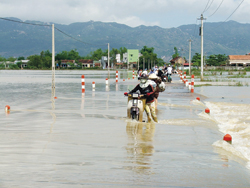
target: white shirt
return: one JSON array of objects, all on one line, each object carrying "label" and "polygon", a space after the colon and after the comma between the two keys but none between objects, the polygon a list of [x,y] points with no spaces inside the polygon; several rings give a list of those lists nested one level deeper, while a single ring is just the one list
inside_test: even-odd
[{"label": "white shirt", "polygon": [[168,67],[167,69],[167,73],[170,74],[172,74],[172,67]]}]

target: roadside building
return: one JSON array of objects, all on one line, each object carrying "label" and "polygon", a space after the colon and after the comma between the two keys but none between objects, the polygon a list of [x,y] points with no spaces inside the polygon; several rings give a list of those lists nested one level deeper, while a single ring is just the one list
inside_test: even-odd
[{"label": "roadside building", "polygon": [[137,68],[136,64],[137,66],[139,59],[140,56],[142,56],[142,54],[140,54],[138,49],[128,49],[126,54],[125,52],[123,55],[123,62],[127,63],[127,67],[129,67],[129,69]]},{"label": "roadside building", "polygon": [[250,53],[246,55],[229,55],[229,65],[232,66],[250,66]]},{"label": "roadside building", "polygon": [[16,63],[15,62],[7,61],[4,61],[0,62],[0,64],[2,64],[6,67],[4,68],[9,68],[11,64],[12,65]]},{"label": "roadside building", "polygon": [[75,60],[61,60],[61,66],[59,67],[65,68],[70,67],[70,63],[74,63],[72,64],[76,65]]},{"label": "roadside building", "polygon": [[93,67],[101,67],[101,60],[97,61],[93,61]]},{"label": "roadside building", "polygon": [[175,59],[170,60],[171,65],[176,67],[177,66],[184,66],[185,63],[188,63],[187,60],[186,60],[182,57],[178,56],[180,57],[173,58]]},{"label": "roadside building", "polygon": [[21,68],[24,68],[28,66],[28,64],[29,60],[17,60],[13,63],[16,64],[19,62],[21,63]]},{"label": "roadside building", "polygon": [[[106,56],[102,56],[101,63],[101,64],[103,68],[103,69],[107,69],[108,67],[108,57]],[[109,62],[109,68],[113,68],[114,67],[114,63],[110,61]]]},{"label": "roadside building", "polygon": [[94,61],[90,59],[86,60],[87,59],[80,59],[79,62],[80,63],[82,64],[82,68],[87,67],[87,68],[94,67]]}]

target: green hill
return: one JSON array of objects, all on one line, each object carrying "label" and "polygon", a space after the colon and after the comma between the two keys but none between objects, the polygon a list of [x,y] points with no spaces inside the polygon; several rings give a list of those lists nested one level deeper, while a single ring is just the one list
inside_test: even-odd
[{"label": "green hill", "polygon": [[[122,24],[114,23],[108,23],[89,21],[90,22],[74,23],[67,25],[55,24],[55,48],[56,52],[69,51],[72,49],[77,49],[80,55],[85,55],[99,48],[106,49],[109,42],[111,48],[117,48],[124,47],[132,49],[142,49],[143,46],[154,47],[159,57],[164,56],[170,58],[173,53],[173,48],[178,47],[180,55],[188,57],[188,40],[192,38],[192,54],[197,52],[200,53],[200,46],[199,25],[184,25],[177,28],[163,28],[156,26],[140,26],[133,28]],[[50,26],[45,26],[16,23],[23,21],[16,18],[8,18],[18,22],[13,22],[0,19],[0,55],[6,57],[15,56],[13,57],[26,56],[38,54],[43,50],[52,50],[52,31]],[[229,21],[224,23],[204,23],[204,55],[217,54],[245,54],[250,52],[250,32],[249,34],[250,24],[243,24],[233,21]],[[49,25],[53,23],[45,23],[37,21],[24,21],[33,24],[40,24]],[[70,35],[70,37],[62,33]],[[72,37],[78,40],[71,39]]]}]

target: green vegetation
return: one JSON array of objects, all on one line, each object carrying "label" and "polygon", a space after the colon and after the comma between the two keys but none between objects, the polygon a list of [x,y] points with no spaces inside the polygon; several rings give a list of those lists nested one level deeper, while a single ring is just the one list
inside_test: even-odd
[{"label": "green vegetation", "polygon": [[[228,57],[224,54],[216,54],[218,55],[213,54],[213,55],[208,56],[208,58],[205,58],[205,56],[203,56],[204,61],[202,62],[206,62],[206,65],[209,66],[217,66],[226,65],[227,63],[227,61]],[[193,63],[193,66],[201,66],[201,54],[199,53],[195,53],[195,54],[192,58],[191,62]]]},{"label": "green vegetation", "polygon": [[172,56],[173,59],[177,57],[179,57],[178,49],[175,47],[174,46],[174,50],[175,52]]},{"label": "green vegetation", "polygon": [[153,47],[149,48],[146,46],[144,46],[140,51],[140,52],[142,55],[139,59],[140,65],[140,69],[144,68],[143,67],[143,62],[145,62],[145,68],[149,68],[147,67],[153,68],[149,66],[151,64],[149,64],[150,62],[153,67],[154,65],[154,64],[158,66],[163,66],[165,62],[160,58],[157,58],[157,54],[155,52],[154,54],[154,49]]},{"label": "green vegetation", "polygon": [[[63,60],[75,60],[75,64],[71,62],[68,62],[67,65],[70,65],[66,68],[69,69],[82,69],[82,64],[78,61],[81,59],[90,59],[95,61],[99,60],[104,56],[108,56],[108,50],[103,51],[101,48],[91,52],[86,56],[80,56],[78,51],[76,49],[69,51],[63,51],[59,53],[57,53],[55,57],[55,61],[57,62],[57,66],[61,66],[62,59]],[[29,59],[28,66],[24,68],[26,69],[41,69],[43,70],[50,69],[52,65],[51,66],[52,58],[52,54],[48,49],[47,51],[43,51],[38,55],[32,55],[27,57],[28,61]],[[151,65],[163,66],[165,62],[160,58],[157,58],[157,54],[155,52],[154,54],[154,49],[153,47],[149,48],[145,46],[139,51],[142,55],[139,60],[141,65],[140,67],[141,69],[143,65],[143,61],[145,61],[145,67],[148,67],[148,63],[151,63]],[[127,52],[127,48],[123,47],[119,48],[121,49],[112,48],[110,51],[110,61],[114,63],[115,65],[116,61],[116,54],[120,54],[121,55],[121,59],[123,58],[123,54]],[[16,60],[21,60],[19,61],[26,59],[23,57],[14,58],[12,57],[5,59],[6,58],[0,56],[0,62],[4,62],[9,61],[13,62]],[[21,67],[21,62],[17,62],[17,64],[15,65],[9,65],[9,69],[20,69]],[[0,64],[0,69],[5,69],[5,64]],[[99,69],[99,67],[94,67],[92,68],[83,68],[86,69]]]}]

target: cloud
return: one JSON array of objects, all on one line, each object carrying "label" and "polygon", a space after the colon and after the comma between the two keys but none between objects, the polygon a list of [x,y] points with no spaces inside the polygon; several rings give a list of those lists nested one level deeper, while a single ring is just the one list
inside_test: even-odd
[{"label": "cloud", "polygon": [[[141,25],[145,25],[149,26],[156,25],[163,27],[175,27],[186,24],[196,24],[197,19],[204,10],[209,0],[128,0],[81,0],[35,0],[37,1],[29,0],[0,0],[0,17],[16,17],[25,20],[33,20],[65,24],[69,24],[75,22],[85,22],[90,20],[108,22],[116,22],[128,25],[134,27]],[[204,12],[204,17],[207,17],[207,22],[223,21],[232,13],[242,0],[224,0],[221,6],[215,14],[211,17],[209,17],[218,7],[222,1],[219,0],[210,0],[209,9]],[[244,1],[243,3],[230,19],[241,22],[248,22],[250,5],[250,1]]]}]

